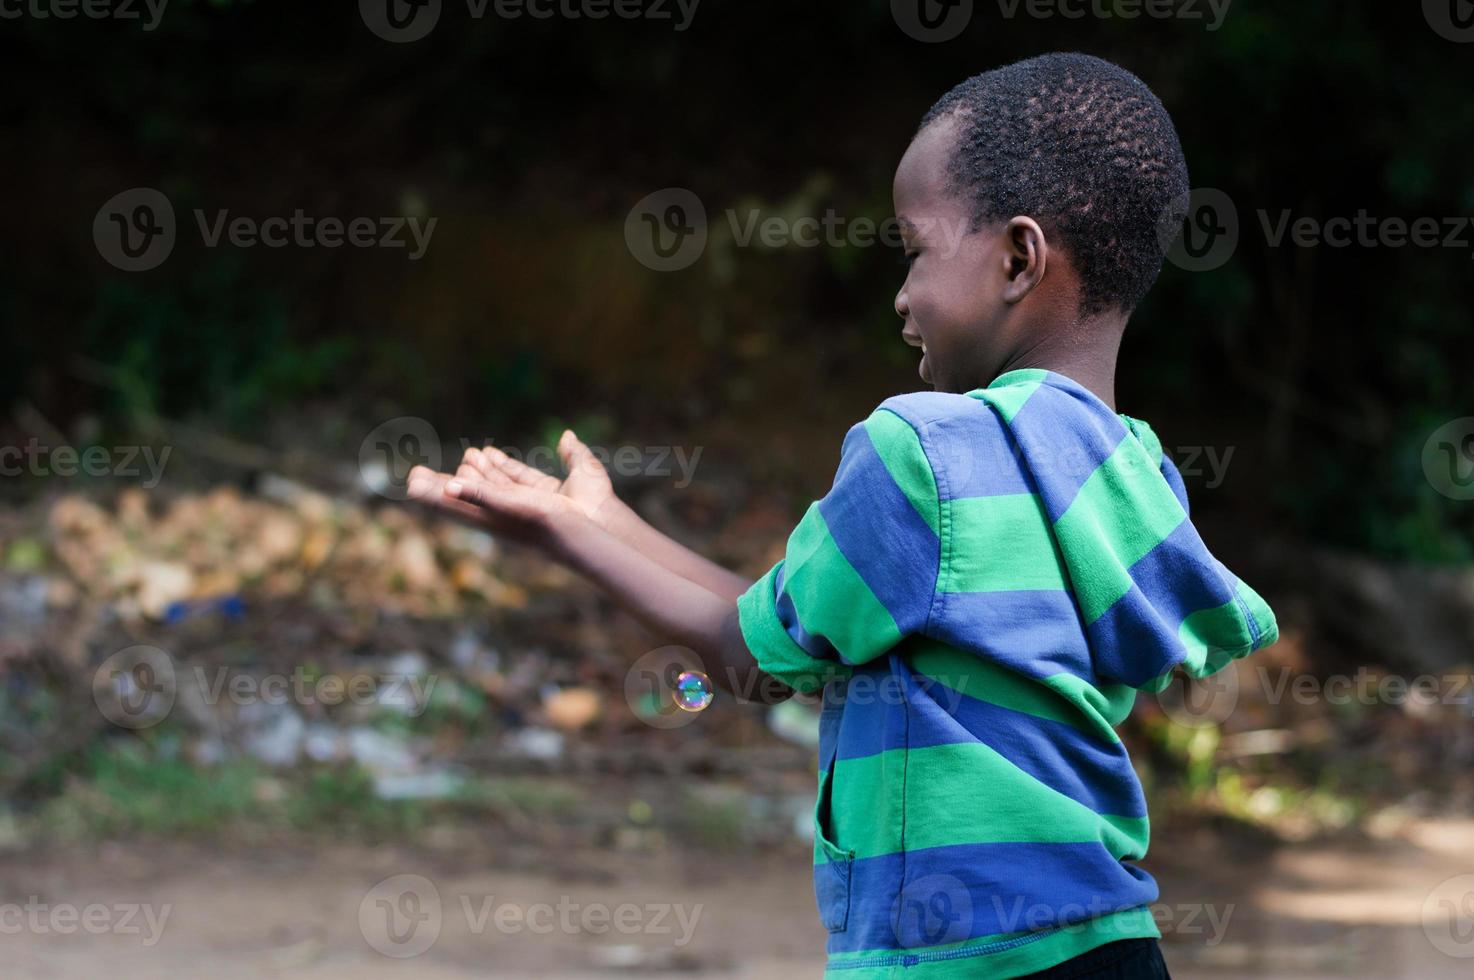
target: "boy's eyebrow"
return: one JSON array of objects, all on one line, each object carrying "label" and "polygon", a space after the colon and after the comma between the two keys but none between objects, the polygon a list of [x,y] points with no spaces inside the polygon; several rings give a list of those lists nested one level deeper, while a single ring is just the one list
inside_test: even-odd
[{"label": "boy's eyebrow", "polygon": [[903,215],[897,215],[896,219],[903,236],[915,237],[919,231],[916,225]]}]

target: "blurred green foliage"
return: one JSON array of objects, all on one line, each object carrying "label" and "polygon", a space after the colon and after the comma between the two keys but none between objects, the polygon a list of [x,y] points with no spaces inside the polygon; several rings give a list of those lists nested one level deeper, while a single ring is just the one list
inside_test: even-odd
[{"label": "blurred green foliage", "polygon": [[[885,217],[891,171],[924,109],[967,74],[1046,50],[1081,49],[1124,63],[1157,89],[1178,122],[1196,186],[1223,189],[1237,205],[1242,242],[1227,265],[1201,274],[1169,267],[1137,317],[1120,365],[1123,408],[1154,421],[1169,445],[1236,448],[1228,482],[1212,490],[1190,480],[1196,512],[1385,555],[1441,562],[1474,560],[1474,508],[1436,493],[1420,469],[1420,451],[1434,428],[1473,411],[1470,248],[1273,248],[1263,228],[1279,217],[1461,217],[1474,212],[1474,111],[1468,50],[1437,35],[1415,3],[1239,0],[1217,30],[1184,20],[999,17],[995,5],[979,4],[971,29],[949,44],[918,44],[895,27],[887,0],[858,4],[702,3],[689,31],[646,20],[468,20],[457,4],[425,41],[390,45],[369,33],[353,9],[259,2],[172,4],[157,31],[128,33],[106,23],[18,21],[0,39],[0,61],[27,91],[4,126],[12,152],[0,157],[26,247],[0,270],[0,354],[13,364],[0,395],[37,404],[48,417],[204,416],[230,431],[252,431],[327,398],[369,429],[394,411],[427,416],[445,431],[536,437],[586,417],[633,442],[663,430],[703,443],[716,422],[734,420],[750,434],[737,452],[840,431],[886,395],[917,384],[890,305],[900,274],[886,248],[724,249],[718,243],[727,208]],[[205,249],[194,227],[194,208],[253,216],[429,213],[440,221],[430,251],[417,263],[381,249]],[[181,241],[163,268],[132,276],[107,267],[90,243],[91,220],[102,200],[130,186],[157,186],[175,202]],[[667,185],[695,189],[707,206],[714,242],[690,270],[658,275],[637,264],[623,245],[623,222],[635,200]],[[830,474],[820,467],[803,478],[819,492]]]}]

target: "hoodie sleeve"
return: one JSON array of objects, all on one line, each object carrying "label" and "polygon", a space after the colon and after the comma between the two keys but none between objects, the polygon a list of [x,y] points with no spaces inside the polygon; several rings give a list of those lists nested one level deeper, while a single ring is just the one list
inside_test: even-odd
[{"label": "hoodie sleeve", "polygon": [[1279,636],[1276,617],[1268,604],[1251,588],[1215,559],[1210,558],[1221,583],[1231,598],[1221,605],[1196,611],[1186,616],[1178,629],[1180,648],[1178,658],[1169,662],[1165,672],[1139,686],[1143,691],[1160,692],[1169,685],[1172,671],[1179,666],[1194,678],[1204,678],[1221,670],[1232,662],[1275,643]]},{"label": "hoodie sleeve", "polygon": [[936,477],[915,429],[895,413],[883,407],[847,433],[833,487],[825,497],[811,505],[789,539],[784,557],[738,600],[739,621],[746,643],[763,671],[804,693],[819,689],[829,679],[846,675],[850,668],[878,658],[908,636],[925,630],[936,592],[940,555],[940,513]]},{"label": "hoodie sleeve", "polygon": [[1056,502],[1068,499],[1053,527],[1086,631],[1095,673],[1102,679],[1149,691],[1162,691],[1178,666],[1194,677],[1204,677],[1274,642],[1278,634],[1273,614],[1263,600],[1213,556],[1190,519],[1187,496],[1181,477],[1149,426],[1127,418],[1127,426],[1137,438],[1102,439],[1095,450],[1101,461],[1079,486],[1050,485],[1054,475],[1045,471],[1040,480]]}]

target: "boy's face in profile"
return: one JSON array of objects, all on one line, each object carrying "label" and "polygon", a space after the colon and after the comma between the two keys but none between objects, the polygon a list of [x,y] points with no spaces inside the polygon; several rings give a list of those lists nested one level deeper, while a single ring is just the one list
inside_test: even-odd
[{"label": "boy's face in profile", "polygon": [[921,377],[939,391],[964,393],[989,384],[1018,347],[1005,314],[1010,304],[1004,297],[1013,260],[1004,235],[988,224],[974,231],[971,205],[958,194],[948,176],[957,132],[956,120],[944,116],[920,132],[905,153],[894,178],[893,197],[907,262],[907,276],[896,298],[895,309],[904,320],[903,339],[924,351],[919,368]]}]

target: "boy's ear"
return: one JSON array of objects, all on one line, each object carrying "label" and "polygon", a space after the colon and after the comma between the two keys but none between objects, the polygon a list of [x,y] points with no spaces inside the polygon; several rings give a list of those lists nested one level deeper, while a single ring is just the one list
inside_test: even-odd
[{"label": "boy's ear", "polygon": [[1048,257],[1048,246],[1043,230],[1034,219],[1024,216],[1017,216],[1009,220],[1004,229],[1004,246],[1007,280],[1003,293],[1004,302],[1017,303],[1027,295],[1044,279]]}]

